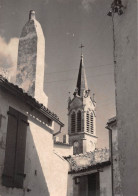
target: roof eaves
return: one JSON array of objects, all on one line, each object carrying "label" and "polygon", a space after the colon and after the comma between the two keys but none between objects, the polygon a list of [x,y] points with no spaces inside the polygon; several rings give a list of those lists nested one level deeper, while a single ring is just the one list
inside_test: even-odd
[{"label": "roof eaves", "polygon": [[67,173],[72,174],[76,174],[77,173],[89,171],[97,169],[98,170],[106,166],[107,166],[111,165],[111,161],[106,161],[104,162],[98,163],[94,165],[89,165],[91,166],[84,167],[80,169],[79,167],[78,170],[72,170]]},{"label": "roof eaves", "polygon": [[44,115],[56,122],[62,127],[64,126],[64,125],[59,119],[57,115],[53,113],[47,108],[42,104],[40,103],[34,98],[25,92],[24,92],[22,88],[20,88],[16,85],[12,83],[11,83],[5,78],[1,75],[0,76],[0,85],[2,86],[12,93],[12,94],[22,97],[23,101],[27,103],[33,107]]},{"label": "roof eaves", "polygon": [[71,145],[66,143],[60,142],[54,142],[55,145],[62,145],[72,147]]}]

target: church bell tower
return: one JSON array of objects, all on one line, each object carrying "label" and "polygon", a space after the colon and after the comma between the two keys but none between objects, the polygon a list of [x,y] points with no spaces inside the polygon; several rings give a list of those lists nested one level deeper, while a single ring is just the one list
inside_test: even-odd
[{"label": "church bell tower", "polygon": [[83,59],[83,55],[81,53],[80,65],[77,82],[76,88],[75,90],[73,99],[69,98],[68,107],[68,126],[69,142],[73,147],[73,154],[78,154],[93,151],[95,150],[95,146],[97,142],[96,131],[96,115],[95,111],[96,103],[93,95],[92,99],[90,95],[90,91],[88,88],[85,70]]}]

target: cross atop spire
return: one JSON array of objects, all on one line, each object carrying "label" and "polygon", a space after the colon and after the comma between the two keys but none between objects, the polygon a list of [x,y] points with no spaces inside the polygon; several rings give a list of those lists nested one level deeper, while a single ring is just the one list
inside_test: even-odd
[{"label": "cross atop spire", "polygon": [[82,53],[83,47],[86,47],[82,45],[82,42],[79,48],[81,48],[81,55],[82,57]]}]

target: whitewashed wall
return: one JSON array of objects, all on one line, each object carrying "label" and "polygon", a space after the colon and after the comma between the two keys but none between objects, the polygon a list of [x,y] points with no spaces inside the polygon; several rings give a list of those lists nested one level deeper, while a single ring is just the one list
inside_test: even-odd
[{"label": "whitewashed wall", "polygon": [[54,144],[54,151],[58,153],[58,154],[62,156],[66,156],[73,155],[73,146],[68,146],[67,144],[67,146],[63,144],[62,145],[58,144]]},{"label": "whitewashed wall", "polygon": [[[33,196],[65,196],[67,193],[68,164],[64,159],[53,152],[53,135],[49,132],[47,126],[35,119],[38,118],[43,122],[47,123],[47,118],[46,118],[34,110],[29,107],[29,105],[25,104],[17,97],[11,95],[6,92],[1,91],[0,87],[0,113],[1,117],[0,124],[0,196],[24,196],[28,195]],[[9,106],[10,106],[23,113],[28,115],[29,126],[27,130],[26,152],[25,163],[25,173],[26,175],[24,183],[24,189],[11,188],[7,188],[1,185],[2,175],[4,165],[5,147],[6,142],[7,122],[8,118],[7,111],[9,110]],[[29,192],[26,191],[29,190]]]}]

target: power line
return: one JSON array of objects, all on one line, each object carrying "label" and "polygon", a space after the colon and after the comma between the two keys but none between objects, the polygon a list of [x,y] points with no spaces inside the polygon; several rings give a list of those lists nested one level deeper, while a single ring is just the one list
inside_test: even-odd
[{"label": "power line", "polygon": [[[108,28],[108,32],[109,30],[112,25],[111,23],[109,27],[108,24],[108,23],[103,24],[105,23],[103,23],[99,25],[99,28],[97,28],[97,34],[96,32],[98,38],[101,34],[102,33],[103,35]],[[46,73],[46,75],[50,74],[63,73],[68,72],[73,70],[77,70],[80,68],[75,68],[71,69],[62,71],[50,72]],[[99,67],[113,65],[113,62],[109,64],[98,65],[96,66],[90,66],[86,67],[86,69],[89,68]],[[102,32],[100,31],[102,25],[104,30]],[[93,47],[94,49],[96,45],[96,42]]]},{"label": "power line", "polygon": [[97,108],[99,108],[100,106],[100,108],[108,105],[112,106],[110,105],[115,105],[115,101],[110,101],[112,102],[106,102],[101,104],[97,104]]},{"label": "power line", "polygon": [[[59,80],[52,81],[46,82],[46,84],[51,83],[58,82],[60,82],[65,81],[63,82],[68,81],[73,81],[77,79],[71,78],[71,79]],[[112,75],[114,73],[112,72],[108,73],[100,74],[88,76],[87,78],[94,77],[96,77],[106,75]]]},{"label": "power line", "polygon": [[[102,34],[100,33],[104,34],[108,28],[108,31],[109,31],[109,30],[112,25],[112,24],[106,28],[108,24],[109,23],[102,23],[103,29],[105,29],[101,32],[99,29],[101,29],[101,25],[99,25],[99,28],[97,28],[97,37],[98,37]],[[80,68],[75,68],[71,69],[62,71],[49,72],[45,74],[47,75],[52,74],[63,73],[75,70],[77,70]],[[64,82],[69,81],[73,80],[71,81],[77,80],[73,78],[71,79],[60,80],[50,81],[46,82],[46,84],[48,84],[58,82]],[[88,68],[101,67],[106,66],[110,66],[110,65],[114,66],[113,62],[109,64],[98,65],[94,66],[90,66],[86,67],[86,69]],[[94,75],[88,76],[90,77],[86,76],[88,77],[86,78],[95,77],[106,75],[109,75],[114,74],[112,72],[110,73],[100,74]],[[93,47],[94,48],[96,44],[96,42]]]},{"label": "power line", "polygon": [[[62,71],[52,72],[45,73],[47,74],[45,75],[49,74],[62,73],[74,70],[78,70],[80,68],[74,68],[72,69]],[[114,65],[112,64],[105,64],[101,65],[92,66],[92,67],[91,66],[87,66],[86,69],[89,68],[99,67],[107,66]]]}]

